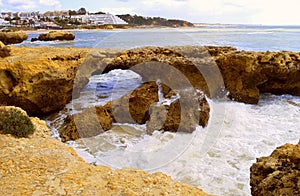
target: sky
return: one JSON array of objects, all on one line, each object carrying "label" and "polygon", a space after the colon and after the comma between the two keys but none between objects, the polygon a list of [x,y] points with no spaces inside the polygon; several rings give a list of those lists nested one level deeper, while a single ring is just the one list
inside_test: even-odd
[{"label": "sky", "polygon": [[0,0],[0,11],[37,11],[44,12],[50,10],[77,10],[82,7],[86,8],[90,12],[104,11],[114,14],[135,14],[145,16],[157,16],[172,19],[181,19],[196,23],[211,23],[234,24],[255,24],[278,25],[300,25],[300,16],[299,12],[300,2],[299,0],[219,0],[97,0],[15,0]]}]

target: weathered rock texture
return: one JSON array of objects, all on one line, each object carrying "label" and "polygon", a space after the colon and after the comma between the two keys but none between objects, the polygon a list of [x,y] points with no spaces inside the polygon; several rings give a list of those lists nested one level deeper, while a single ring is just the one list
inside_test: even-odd
[{"label": "weathered rock texture", "polygon": [[250,180],[251,188],[251,193],[253,196],[268,195],[300,195],[300,141],[297,145],[287,144],[277,148],[270,156],[266,157],[258,158],[256,163],[253,164],[251,168],[251,182]]},{"label": "weathered rock texture", "polygon": [[0,134],[0,195],[208,195],[198,188],[174,181],[168,176],[159,172],[151,174],[137,169],[129,169],[113,170],[105,166],[93,166],[83,161],[76,153],[73,149],[53,138],[49,136],[50,131],[47,128],[44,122],[36,118],[32,118],[37,130],[30,138],[22,138],[18,139],[8,135],[4,135]]},{"label": "weathered rock texture", "polygon": [[15,44],[23,42],[23,41],[28,39],[28,35],[24,32],[0,32],[0,41],[4,43],[6,45],[11,44]]},{"label": "weathered rock texture", "polygon": [[74,40],[75,38],[75,34],[67,31],[51,31],[48,33],[43,33],[38,36],[38,38],[32,38],[31,41],[53,41],[57,40],[62,41]]},{"label": "weathered rock texture", "polygon": [[280,94],[300,95],[300,53],[283,51],[279,52],[258,52],[238,51],[234,48],[228,47],[192,47],[186,46],[165,48],[149,47],[141,49],[135,49],[122,52],[115,50],[104,50],[49,48],[23,48],[11,47],[11,56],[4,58],[0,58],[0,104],[6,104],[20,106],[31,114],[45,114],[62,109],[72,98],[78,96],[78,92],[87,84],[91,75],[104,73],[114,69],[131,69],[142,75],[144,81],[156,81],[158,76],[162,79],[162,83],[176,90],[192,86],[196,89],[200,89],[212,97],[217,96],[223,84],[229,92],[229,96],[234,100],[249,103],[258,103],[260,93],[265,92]]},{"label": "weathered rock texture", "polygon": [[[130,123],[145,124],[147,121],[147,132],[151,133],[155,130],[160,130],[176,132],[193,132],[197,125],[206,126],[208,122],[210,109],[207,101],[203,93],[199,92],[189,91],[178,92],[179,96],[173,100],[169,100],[171,97],[176,95],[176,93],[166,86],[162,86],[162,93],[166,102],[169,101],[169,104],[159,103],[159,97],[158,93],[159,89],[158,85],[154,82],[147,82],[142,85],[131,92],[118,99],[108,102],[106,105],[93,108],[86,109],[81,113],[69,116],[65,120],[64,124],[60,131],[60,136],[63,142],[71,140],[75,140],[81,138],[95,136],[108,130],[112,127],[112,123]],[[155,107],[160,109],[159,110],[154,110]]]},{"label": "weathered rock texture", "polygon": [[11,49],[0,41],[0,57],[2,58],[4,58],[11,55],[10,54]]},{"label": "weathered rock texture", "polygon": [[83,60],[88,51],[83,49],[61,49],[57,48],[53,49],[49,48],[24,48],[12,47],[11,56],[1,59],[0,57],[0,104],[7,105],[13,105],[21,107],[30,114],[40,115],[49,113],[60,110],[71,100],[74,81],[78,68]]}]

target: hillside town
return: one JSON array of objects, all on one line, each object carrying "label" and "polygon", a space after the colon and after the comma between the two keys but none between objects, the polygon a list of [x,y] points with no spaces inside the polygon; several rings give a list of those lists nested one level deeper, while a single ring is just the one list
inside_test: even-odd
[{"label": "hillside town", "polygon": [[58,29],[71,27],[79,27],[83,25],[88,26],[111,25],[125,25],[128,23],[123,20],[117,16],[107,13],[100,12],[96,13],[90,13],[85,10],[85,8],[81,8],[77,11],[72,10],[64,11],[48,11],[44,13],[40,13],[39,11],[25,12],[2,12],[0,15],[0,27],[19,27],[23,28],[27,27],[32,28],[45,28]]}]

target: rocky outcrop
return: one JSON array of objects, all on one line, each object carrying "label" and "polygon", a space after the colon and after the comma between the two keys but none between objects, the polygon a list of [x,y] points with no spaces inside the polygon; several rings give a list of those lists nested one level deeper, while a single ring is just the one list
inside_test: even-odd
[{"label": "rocky outcrop", "polygon": [[283,51],[281,52],[259,52],[237,51],[229,53],[222,52],[217,56],[216,61],[221,71],[226,88],[230,92],[229,96],[234,100],[254,104],[258,102],[260,93],[289,94],[299,96],[300,94],[300,53]]},{"label": "rocky outcrop", "polygon": [[0,32],[0,41],[6,45],[13,44],[15,44],[23,42],[23,41],[28,39],[28,35],[24,32]]},{"label": "rocky outcrop", "polygon": [[0,41],[0,57],[2,58],[6,58],[4,57],[10,56],[11,49]]},{"label": "rocky outcrop", "polygon": [[18,106],[26,110],[29,114],[40,115],[49,113],[63,109],[66,104],[71,100],[75,76],[79,67],[89,50],[83,49],[71,49],[49,48],[20,48],[11,46],[11,56],[0,59],[0,104],[5,105],[11,105]]},{"label": "rocky outcrop", "polygon": [[94,166],[83,161],[71,147],[69,147],[55,139],[50,137],[50,131],[46,126],[45,122],[33,117],[32,121],[36,128],[35,133],[28,138],[16,138],[9,135],[4,135],[0,134],[0,174],[1,178],[0,183],[0,195],[101,195],[162,195],[166,194],[171,195],[208,195],[198,188],[174,181],[168,176],[162,173],[158,172],[152,174],[136,169],[129,169],[113,170],[105,166]]},{"label": "rocky outcrop", "polygon": [[[154,130],[161,130],[175,132],[187,132],[191,133],[195,130],[197,125],[206,126],[208,122],[210,109],[207,101],[203,93],[190,90],[181,91],[176,93],[166,86],[159,87],[155,82],[147,82],[142,85],[131,92],[118,99],[109,102],[105,105],[87,109],[81,113],[66,117],[64,125],[60,131],[60,136],[63,142],[71,140],[75,140],[84,137],[89,137],[94,136],[109,130],[112,126],[112,122],[117,123],[128,123],[147,124],[147,131],[150,135]],[[159,100],[159,93],[160,89],[163,96],[163,100]]]},{"label": "rocky outcrop", "polygon": [[57,40],[62,41],[74,40],[75,38],[75,34],[67,31],[51,31],[48,33],[43,33],[38,36],[38,38],[32,38],[31,41],[53,41]]},{"label": "rocky outcrop", "polygon": [[156,81],[159,77],[162,83],[174,90],[186,89],[191,87],[195,89],[203,90],[205,94],[211,97],[219,96],[225,86],[233,100],[249,103],[257,103],[261,92],[268,92],[276,94],[283,94],[300,95],[300,53],[283,51],[279,52],[258,52],[238,51],[234,48],[228,47],[201,47],[184,46],[164,48],[150,47],[130,50],[121,52],[117,50],[90,49],[36,48],[23,48],[11,47],[10,57],[0,58],[0,104],[6,104],[20,106],[31,114],[45,114],[60,110],[71,100],[72,96],[76,97],[80,91],[88,82],[91,75],[105,73],[115,69],[130,69],[140,74],[144,81]]},{"label": "rocky outcrop", "polygon": [[270,156],[266,157],[258,158],[256,163],[253,164],[251,168],[251,182],[250,180],[251,188],[251,193],[253,196],[266,195],[300,195],[300,141],[297,145],[287,144],[277,148]]}]

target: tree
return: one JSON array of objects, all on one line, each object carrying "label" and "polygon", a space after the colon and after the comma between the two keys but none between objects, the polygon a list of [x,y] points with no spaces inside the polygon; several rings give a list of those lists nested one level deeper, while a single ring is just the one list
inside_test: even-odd
[{"label": "tree", "polygon": [[77,12],[78,15],[85,15],[87,12],[85,8],[80,8]]}]

